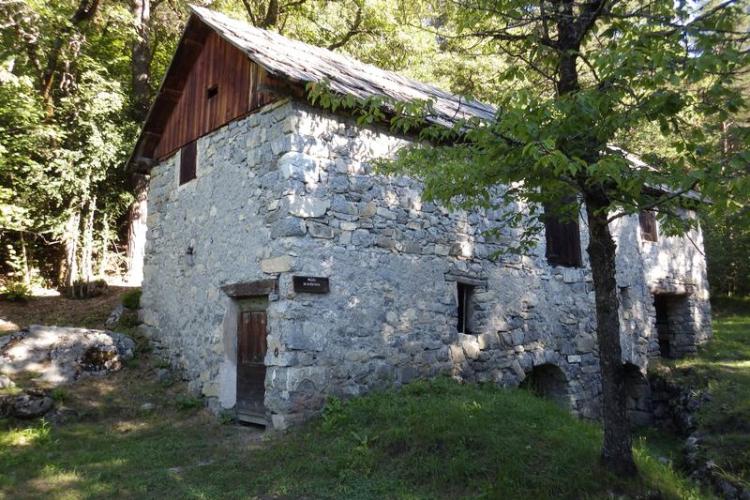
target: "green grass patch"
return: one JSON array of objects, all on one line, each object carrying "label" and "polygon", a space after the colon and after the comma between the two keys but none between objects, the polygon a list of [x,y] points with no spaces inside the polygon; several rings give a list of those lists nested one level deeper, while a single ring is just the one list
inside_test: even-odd
[{"label": "green grass patch", "polygon": [[140,307],[141,289],[137,289],[125,293],[122,297],[122,303],[124,307],[131,310],[135,310]]},{"label": "green grass patch", "polygon": [[51,390],[49,394],[52,399],[59,403],[64,403],[67,398],[69,397],[68,392],[64,387],[58,387]]},{"label": "green grass patch", "polygon": [[713,340],[700,349],[698,356],[674,362],[676,376],[695,387],[708,389],[712,399],[701,407],[698,414],[699,431],[703,434],[703,448],[706,460],[713,460],[725,476],[750,488],[750,298],[720,298],[714,305]]},{"label": "green grass patch", "polygon": [[510,498],[607,498],[613,495],[638,496],[660,492],[663,498],[706,498],[693,485],[656,457],[643,438],[636,443],[635,452],[642,478],[631,481],[610,475],[598,465],[601,430],[597,425],[580,421],[555,405],[521,390],[501,389],[491,386],[460,385],[448,379],[439,379],[343,402],[332,399],[321,417],[289,434],[275,436],[261,443],[257,434],[237,426],[221,425],[216,419],[178,411],[169,415],[142,414],[135,420],[117,423],[81,422],[53,429],[48,437],[36,438],[37,429],[25,438],[18,437],[26,430],[6,429],[0,439],[0,491],[11,497],[21,494],[103,498],[112,496],[190,498],[286,497],[329,498],[442,498],[469,497]]},{"label": "green grass patch", "polygon": [[193,410],[203,407],[204,403],[202,399],[193,396],[181,395],[176,398],[175,401],[178,409],[186,411]]}]

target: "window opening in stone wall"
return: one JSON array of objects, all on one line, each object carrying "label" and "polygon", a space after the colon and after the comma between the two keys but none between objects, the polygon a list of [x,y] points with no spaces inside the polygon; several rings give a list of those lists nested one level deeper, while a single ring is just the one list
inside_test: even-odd
[{"label": "window opening in stone wall", "polygon": [[645,241],[657,242],[658,238],[657,223],[655,213],[651,210],[644,210],[639,213],[639,221],[642,239]]},{"label": "window opening in stone wall", "polygon": [[534,367],[519,386],[520,388],[528,390],[537,396],[550,400],[559,406],[566,409],[570,407],[570,401],[567,380],[564,374],[560,368],[548,363]]},{"label": "window opening in stone wall", "polygon": [[665,358],[679,358],[686,355],[695,354],[696,350],[696,338],[698,333],[691,305],[690,296],[685,294],[663,293],[655,293],[654,298],[654,304],[656,316],[656,325],[659,347],[659,354]]},{"label": "window opening in stone wall", "polygon": [[458,314],[457,331],[460,333],[471,334],[471,329],[470,319],[471,313],[471,302],[475,287],[471,285],[459,282],[457,284]]},{"label": "window opening in stone wall", "polygon": [[577,220],[563,220],[556,216],[553,208],[549,206],[545,206],[544,222],[545,226],[546,250],[546,258],[550,264],[569,267],[580,267],[582,263],[579,225]]},{"label": "window opening in stone wall", "polygon": [[667,358],[671,358],[671,345],[672,335],[669,324],[668,305],[667,297],[663,295],[656,295],[654,298],[654,302],[656,317],[656,328],[658,337],[659,351],[661,357]]},{"label": "window opening in stone wall", "polygon": [[181,148],[180,161],[180,168],[179,183],[183,184],[191,180],[196,178],[196,166],[197,146],[196,148],[197,141],[192,141]]}]

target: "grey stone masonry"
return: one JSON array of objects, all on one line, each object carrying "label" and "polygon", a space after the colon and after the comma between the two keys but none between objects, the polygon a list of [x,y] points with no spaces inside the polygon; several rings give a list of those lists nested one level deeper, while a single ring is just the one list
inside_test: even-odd
[{"label": "grey stone masonry", "polygon": [[[597,417],[600,387],[591,274],[585,257],[583,268],[552,267],[544,259],[544,241],[528,256],[505,255],[494,261],[489,256],[516,237],[515,231],[502,227],[498,237],[486,238],[485,230],[498,225],[499,214],[491,212],[452,212],[422,199],[420,184],[411,178],[374,175],[371,161],[392,155],[408,141],[378,128],[359,128],[354,122],[293,101],[280,101],[199,139],[196,180],[178,186],[179,154],[165,160],[153,169],[149,197],[149,222],[141,316],[157,347],[185,373],[195,391],[211,398],[215,407],[233,408],[236,401],[236,302],[221,287],[276,278],[278,287],[268,296],[268,344],[265,404],[270,424],[281,429],[319,411],[328,395],[347,397],[440,374],[510,386],[516,386],[538,367],[554,364],[565,377],[567,405],[577,414]],[[624,360],[642,368],[659,352],[652,293],[682,293],[690,299],[695,331],[691,346],[710,336],[707,285],[699,230],[685,238],[664,238],[655,243],[641,241],[637,217],[622,217],[611,225],[617,241]],[[457,332],[457,283],[473,286],[468,307],[470,333]],[[293,276],[328,277],[331,291],[325,294],[296,293],[292,284]],[[586,230],[581,235],[585,256]]]}]

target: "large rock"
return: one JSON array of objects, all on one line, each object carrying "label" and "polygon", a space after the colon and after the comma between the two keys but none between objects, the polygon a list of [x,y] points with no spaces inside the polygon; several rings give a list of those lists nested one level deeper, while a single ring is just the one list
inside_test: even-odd
[{"label": "large rock", "polygon": [[4,375],[0,375],[0,389],[7,389],[15,387],[15,384],[8,376]]},{"label": "large rock", "polygon": [[51,410],[55,403],[52,398],[43,394],[33,393],[26,393],[14,398],[10,408],[10,415],[17,418],[24,419],[28,419],[37,418],[43,416]]},{"label": "large rock", "polygon": [[133,357],[136,343],[127,336],[116,332],[79,328],[33,325],[29,329],[13,334],[8,342],[0,348],[0,372],[10,376],[25,372],[40,373],[36,380],[50,386],[55,386],[70,383],[87,374],[103,374],[120,369],[123,361]]},{"label": "large rock", "polygon": [[118,304],[113,310],[108,317],[105,323],[105,327],[110,328],[114,327],[118,323],[122,316],[125,311],[125,308],[123,304]]}]

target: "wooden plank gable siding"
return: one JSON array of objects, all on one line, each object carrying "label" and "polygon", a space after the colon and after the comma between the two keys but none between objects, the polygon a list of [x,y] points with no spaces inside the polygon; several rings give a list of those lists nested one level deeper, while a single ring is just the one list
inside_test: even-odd
[{"label": "wooden plank gable siding", "polygon": [[[186,77],[183,89],[177,103],[168,118],[159,142],[154,153],[155,158],[162,159],[170,155],[186,144],[273,100],[273,95],[259,90],[266,75],[260,67],[248,59],[246,55],[212,31],[206,38],[202,48]],[[178,71],[185,70],[181,68],[174,68]]]}]

